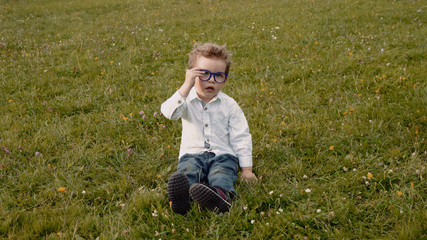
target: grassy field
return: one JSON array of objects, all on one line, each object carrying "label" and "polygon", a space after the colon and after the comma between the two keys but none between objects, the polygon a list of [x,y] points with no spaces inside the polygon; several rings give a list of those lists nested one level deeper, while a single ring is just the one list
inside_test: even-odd
[{"label": "grassy field", "polygon": [[[424,0],[386,0],[364,1],[334,0],[196,1],[132,0],[124,1],[0,0],[0,238],[7,239],[427,239],[426,181],[426,153],[427,6]],[[238,101],[248,120],[254,143],[254,170],[260,180],[253,187],[237,181],[236,186],[239,196],[228,214],[220,215],[194,207],[186,217],[172,213],[167,200],[167,178],[176,170],[181,132],[181,121],[170,121],[160,115],[160,105],[183,83],[188,53],[195,42],[225,43],[234,54],[230,78],[224,91]]]}]

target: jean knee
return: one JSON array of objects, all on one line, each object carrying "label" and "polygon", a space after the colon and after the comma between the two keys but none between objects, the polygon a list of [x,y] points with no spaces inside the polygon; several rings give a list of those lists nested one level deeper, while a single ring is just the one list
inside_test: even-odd
[{"label": "jean knee", "polygon": [[177,171],[185,174],[187,177],[189,181],[190,185],[194,183],[201,182],[203,177],[203,167],[200,163],[198,159],[192,156],[193,155],[186,154],[179,160],[178,167]]},{"label": "jean knee", "polygon": [[238,170],[238,159],[235,157],[229,154],[223,154],[225,155],[221,155],[212,163],[211,168],[211,173],[224,174],[228,174],[232,173],[233,174],[237,174]]}]

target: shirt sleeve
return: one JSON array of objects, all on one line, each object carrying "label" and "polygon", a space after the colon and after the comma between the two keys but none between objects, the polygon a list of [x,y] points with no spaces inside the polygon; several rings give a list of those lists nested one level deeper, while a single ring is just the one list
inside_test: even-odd
[{"label": "shirt sleeve", "polygon": [[180,119],[186,107],[186,99],[181,96],[177,90],[172,96],[161,105],[161,111],[163,115],[167,118],[171,120],[175,120]]},{"label": "shirt sleeve", "polygon": [[236,154],[238,159],[239,159],[239,163],[240,167],[252,167],[253,163],[252,162],[252,138],[250,133],[248,124],[243,112],[236,102],[234,106],[233,105],[231,116],[229,122],[229,126],[230,140],[233,150]]}]

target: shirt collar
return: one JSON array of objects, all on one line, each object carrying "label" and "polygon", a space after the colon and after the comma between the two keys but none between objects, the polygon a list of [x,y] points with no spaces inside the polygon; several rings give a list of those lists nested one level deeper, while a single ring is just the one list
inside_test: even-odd
[{"label": "shirt collar", "polygon": [[[201,100],[199,101],[204,101],[200,99],[197,94],[196,89],[194,86],[190,91],[190,92],[187,98],[188,98],[188,102],[189,100],[190,102],[196,99]],[[212,102],[216,101],[218,98],[218,100],[222,100],[224,96],[224,95],[221,90],[220,92],[219,90],[218,94],[210,101]]]}]

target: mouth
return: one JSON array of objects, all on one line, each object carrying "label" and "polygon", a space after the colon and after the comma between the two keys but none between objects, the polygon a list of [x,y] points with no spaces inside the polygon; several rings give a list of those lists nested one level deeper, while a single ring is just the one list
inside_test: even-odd
[{"label": "mouth", "polygon": [[215,90],[214,87],[208,86],[210,87],[205,88],[206,90],[210,92]]}]

